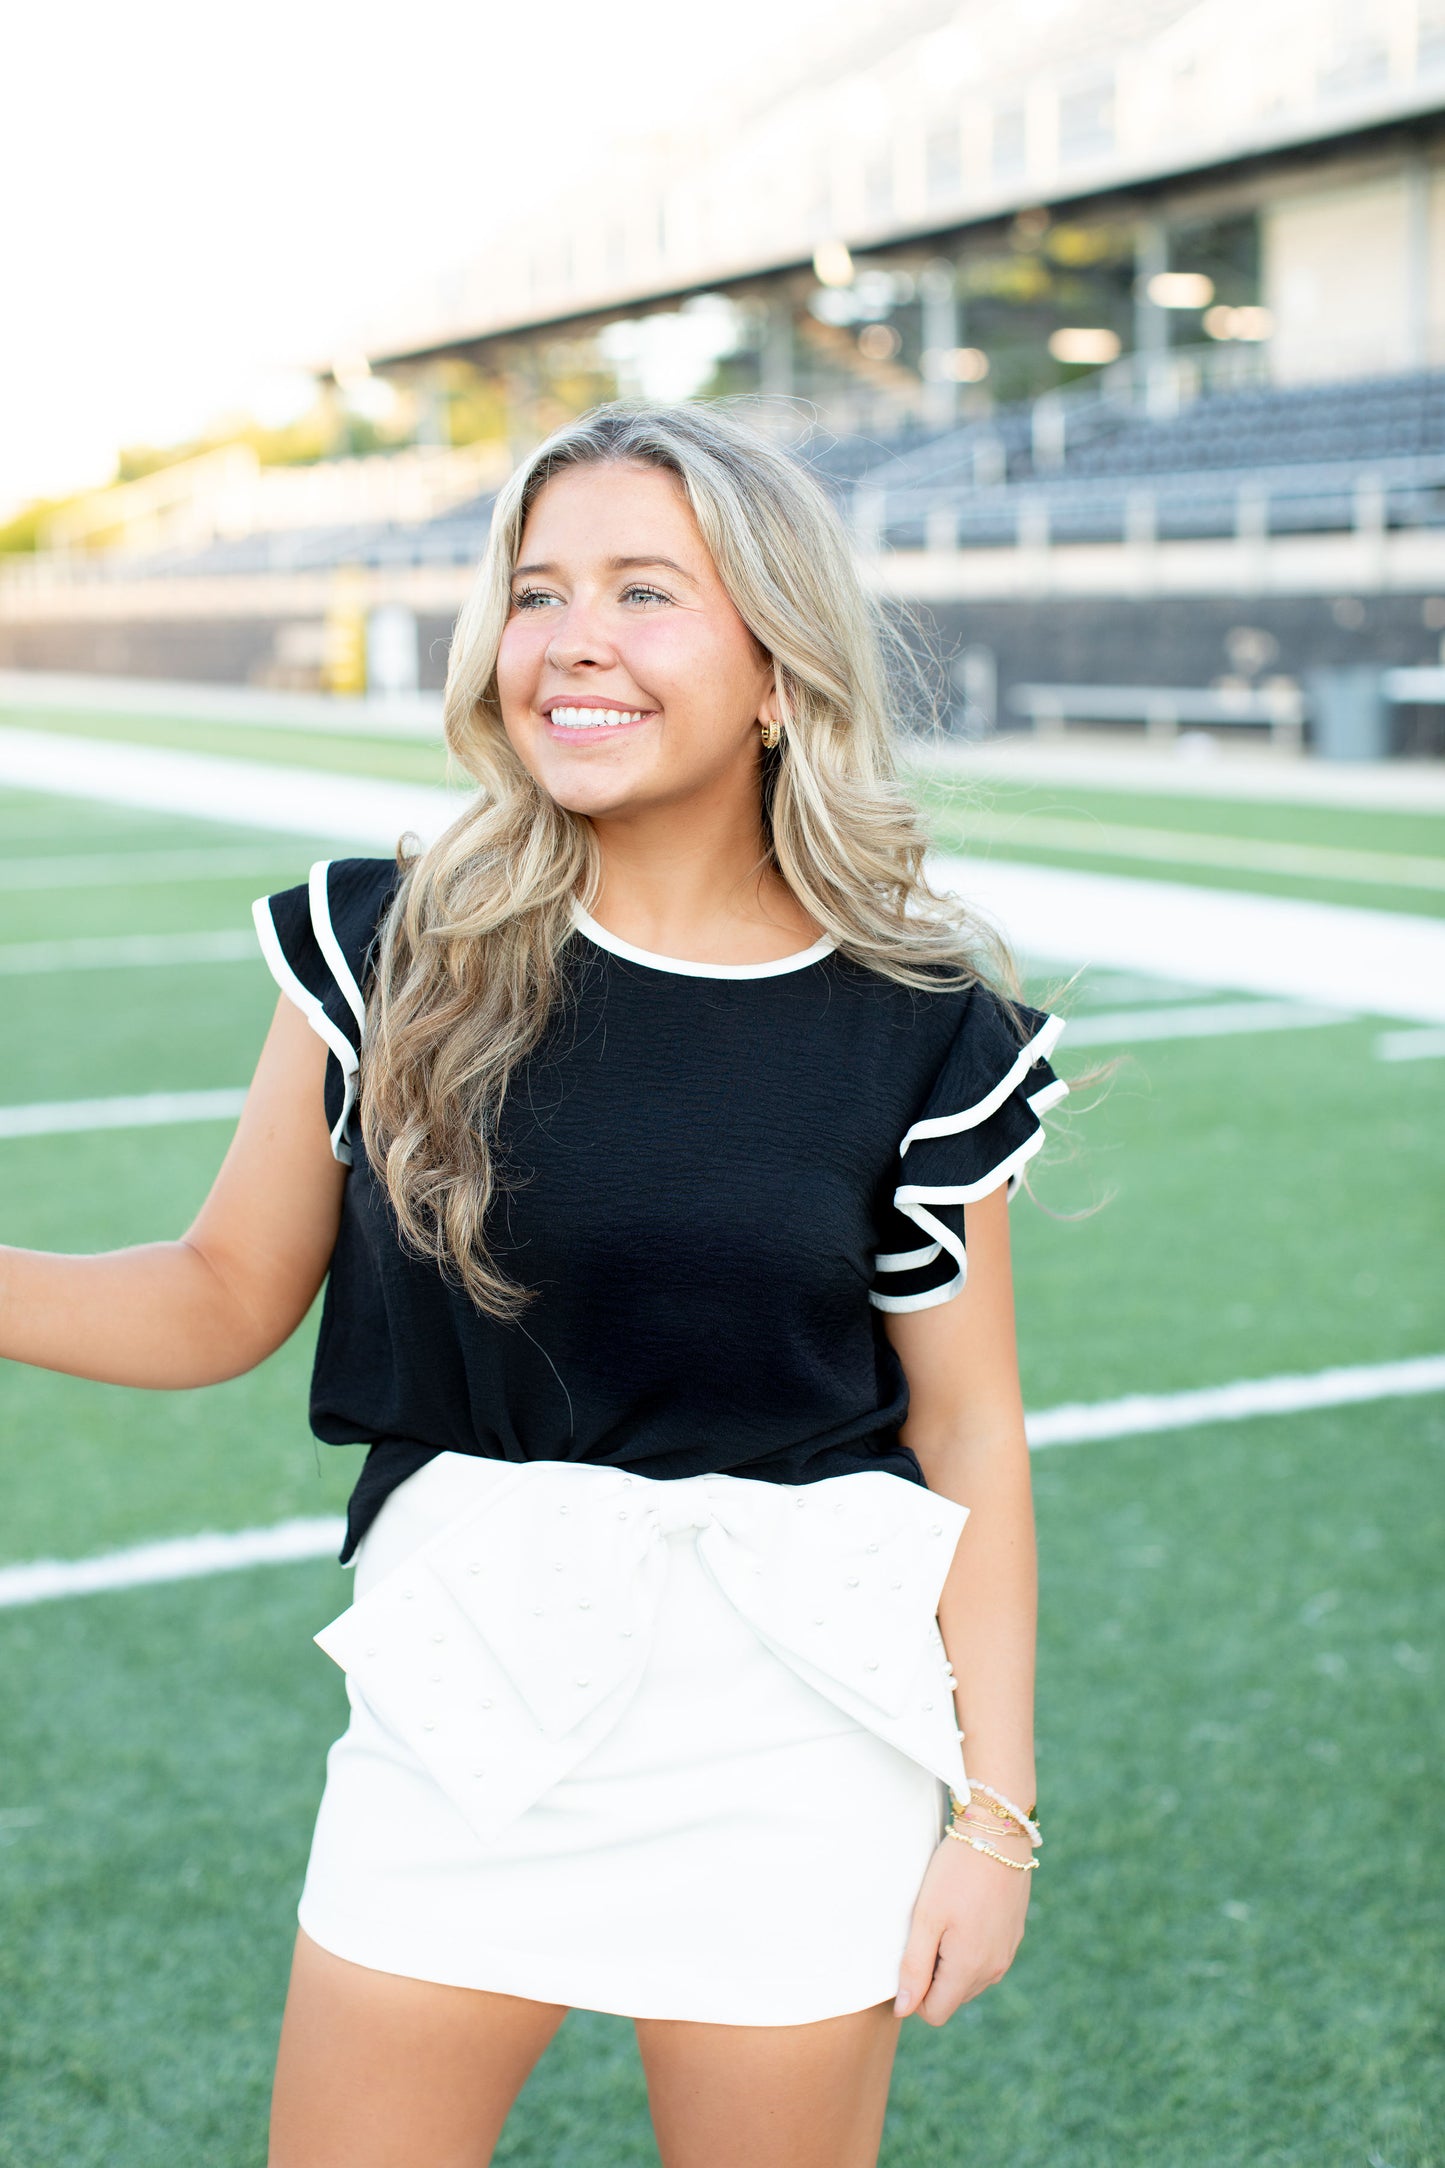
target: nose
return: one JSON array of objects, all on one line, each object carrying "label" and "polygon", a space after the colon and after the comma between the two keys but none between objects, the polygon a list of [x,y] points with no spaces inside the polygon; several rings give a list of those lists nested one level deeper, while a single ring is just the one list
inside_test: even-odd
[{"label": "nose", "polygon": [[667,1535],[710,1526],[713,1517],[704,1476],[660,1481],[650,1508],[659,1534]]},{"label": "nose", "polygon": [[553,632],[546,649],[546,661],[559,671],[590,666],[606,666],[615,661],[615,650],[595,614],[581,598],[574,597],[566,608],[555,613]]}]

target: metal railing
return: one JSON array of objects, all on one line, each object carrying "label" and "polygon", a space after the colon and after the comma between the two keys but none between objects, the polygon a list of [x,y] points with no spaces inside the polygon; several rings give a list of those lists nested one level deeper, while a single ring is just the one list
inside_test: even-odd
[{"label": "metal railing", "polygon": [[[1286,679],[1258,686],[1182,687],[1020,683],[1010,688],[1005,705],[1014,713],[1029,720],[1039,734],[1061,735],[1070,723],[1142,724],[1149,738],[1173,739],[1182,725],[1212,728],[1249,725],[1266,729],[1273,744],[1285,751],[1303,753],[1307,723],[1314,755],[1327,760],[1381,760],[1397,748],[1392,710],[1402,707],[1445,707],[1445,665],[1386,668],[1368,664],[1310,669],[1302,686]],[[992,735],[992,713],[977,716],[983,727],[968,734]]]},{"label": "metal railing", "polygon": [[1255,688],[1208,688],[1024,683],[1011,687],[1007,704],[1014,713],[1027,717],[1041,734],[1060,733],[1070,722],[1142,723],[1150,737],[1172,738],[1183,724],[1267,726],[1272,742],[1294,750],[1302,745],[1306,702],[1299,686],[1284,685]]},{"label": "metal railing", "polygon": [[1274,534],[1344,530],[1370,535],[1394,526],[1445,525],[1445,453],[1370,461],[1347,460],[1245,469],[1196,469],[1144,476],[1068,476],[976,489],[952,483],[891,488],[861,485],[852,499],[854,541],[865,550],[904,547],[940,549],[998,546],[1038,550],[1058,541],[1081,540],[1147,545],[1171,536],[1260,541]]},{"label": "metal railing", "polygon": [[1390,704],[1431,706],[1445,705],[1445,665],[1435,667],[1399,667],[1384,672],[1382,687],[1383,696]]}]

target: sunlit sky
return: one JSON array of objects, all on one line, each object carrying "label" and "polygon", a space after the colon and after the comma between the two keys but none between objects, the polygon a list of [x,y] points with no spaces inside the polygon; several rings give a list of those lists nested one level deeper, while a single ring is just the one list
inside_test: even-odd
[{"label": "sunlit sky", "polygon": [[165,0],[54,0],[10,14],[0,74],[0,509],[109,479],[122,444],[179,442],[240,407],[279,422],[303,400],[297,371],[354,348],[358,331],[568,184],[595,186],[600,161],[630,135],[684,127],[724,82],[764,79],[782,27],[791,43],[839,12],[828,0],[731,0],[721,9],[671,0],[529,0],[509,6],[422,0],[382,8],[367,0],[248,0],[246,7]]}]

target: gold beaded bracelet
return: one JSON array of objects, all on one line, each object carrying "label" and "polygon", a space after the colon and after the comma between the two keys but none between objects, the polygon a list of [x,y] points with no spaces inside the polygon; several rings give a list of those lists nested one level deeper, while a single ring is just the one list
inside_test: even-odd
[{"label": "gold beaded bracelet", "polygon": [[962,1802],[950,1786],[949,1796],[954,1817],[961,1817],[969,1806],[1015,1824],[1036,1847],[1042,1840],[1042,1833],[1036,1821],[1037,1802],[1032,1803],[1026,1811],[1020,1809],[992,1787],[973,1780],[970,1784],[969,1798]]},{"label": "gold beaded bracelet", "polygon": [[[1000,1815],[1005,1815],[1016,1820],[1020,1818],[1019,1812],[999,1800],[990,1787],[985,1788],[978,1780],[971,1780],[968,1799],[962,1802],[955,1791],[950,1787],[949,1796],[955,1811],[961,1811],[965,1805],[974,1805]],[[1026,1811],[1027,1819],[1032,1820],[1036,1818],[1038,1809],[1036,1800]]]},{"label": "gold beaded bracelet", "polygon": [[986,1841],[966,1834],[956,1821],[947,1825],[945,1836],[967,1844],[976,1851],[984,1853],[1010,1868],[1026,1873],[1037,1869],[1039,1862],[1033,1856],[1023,1862],[1011,1859]]},{"label": "gold beaded bracelet", "polygon": [[1030,1842],[1023,1828],[1011,1826],[1006,1827],[993,1820],[986,1821],[972,1814],[966,1813],[952,1817],[953,1826],[965,1826],[977,1829],[990,1836],[997,1837],[1021,1838]]}]

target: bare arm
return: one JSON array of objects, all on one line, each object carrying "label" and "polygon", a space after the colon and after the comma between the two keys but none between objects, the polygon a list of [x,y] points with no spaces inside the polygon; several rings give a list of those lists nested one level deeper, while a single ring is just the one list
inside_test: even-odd
[{"label": "bare arm", "polygon": [[[913,1313],[889,1313],[886,1326],[910,1385],[910,1413],[901,1435],[919,1459],[930,1488],[970,1509],[938,1607],[939,1626],[957,1677],[955,1698],[967,1777],[988,1783],[1026,1811],[1035,1799],[1033,1721],[1037,1573],[1030,1476],[1017,1368],[1006,1189],[1003,1185],[966,1209],[968,1272],[965,1288],[952,1301]],[[938,2025],[1007,1972],[1022,1938],[1032,1876],[1028,1838],[1018,1833],[985,1840],[1018,1864],[1012,1868],[949,1837],[941,1841],[919,1889],[894,2009]]]},{"label": "bare arm", "polygon": [[1035,1796],[1033,1717],[1037,1592],[1037,1568],[1030,1474],[1017,1360],[1007,1201],[1003,1185],[965,1209],[968,1274],[965,1288],[953,1301],[918,1311],[888,1315],[886,1327],[909,1381],[910,1411],[901,1436],[920,1461],[929,1487],[971,1509],[939,1604],[939,1623],[958,1681],[956,1699],[967,1770],[1027,1808]]},{"label": "bare arm", "polygon": [[254,1368],[285,1341],[303,1320],[328,1270],[339,1221],[345,1167],[332,1156],[322,1104],[326,1047],[284,995],[277,1006],[234,1137],[198,1217],[180,1238],[94,1255],[68,1255],[0,1246],[0,1356],[109,1383],[176,1389],[214,1383]]}]

